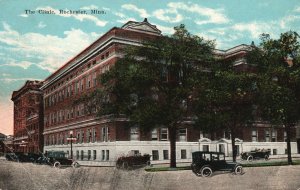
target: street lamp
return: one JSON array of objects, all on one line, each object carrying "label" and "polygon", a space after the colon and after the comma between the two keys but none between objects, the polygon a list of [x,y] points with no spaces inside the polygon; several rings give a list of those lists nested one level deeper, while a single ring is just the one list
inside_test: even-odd
[{"label": "street lamp", "polygon": [[69,138],[66,139],[71,142],[71,159],[73,159],[73,155],[72,144],[73,140],[75,140],[77,139],[73,137],[73,131],[70,131],[69,135],[70,134]]}]

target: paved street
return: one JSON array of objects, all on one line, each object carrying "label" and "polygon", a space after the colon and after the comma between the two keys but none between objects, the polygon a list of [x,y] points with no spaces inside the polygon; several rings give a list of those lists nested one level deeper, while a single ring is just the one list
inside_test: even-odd
[{"label": "paved street", "polygon": [[146,172],[142,169],[127,171],[119,170],[109,167],[81,167],[76,169],[70,168],[66,168],[58,169],[47,166],[40,165],[36,165],[29,163],[21,163],[9,162],[0,158],[0,190],[14,190],[27,189],[34,190],[41,189],[46,190],[67,189],[83,189],[112,190],[117,189],[132,190],[142,190],[146,189],[153,190],[158,190],[162,189],[175,190],[179,189],[192,190],[198,189],[205,190],[221,189],[223,190],[232,189],[245,190],[249,189],[262,190],[274,189],[283,190],[297,190],[300,186],[300,166],[263,167],[257,168],[245,168],[245,174],[241,176],[233,175],[229,173],[218,173],[209,178],[196,177],[190,170],[180,171],[152,172]]}]

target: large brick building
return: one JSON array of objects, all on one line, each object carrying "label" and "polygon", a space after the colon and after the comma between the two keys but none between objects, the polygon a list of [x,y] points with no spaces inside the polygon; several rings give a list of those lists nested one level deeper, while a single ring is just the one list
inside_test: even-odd
[{"label": "large brick building", "polygon": [[33,152],[38,153],[43,151],[43,134],[42,136],[43,128],[43,101],[42,92],[40,88],[44,82],[36,81],[27,81],[24,86],[19,89],[18,91],[14,91],[11,99],[14,103],[14,141],[13,139],[14,148],[13,148],[15,152],[25,152],[23,153]]},{"label": "large brick building", "polygon": [[[45,150],[63,150],[70,153],[70,145],[66,138],[72,134],[77,139],[74,143],[74,150],[73,154],[76,159],[84,161],[91,161],[84,164],[90,163],[102,165],[113,165],[116,158],[121,155],[131,153],[151,154],[154,163],[165,162],[169,159],[169,150],[168,131],[165,127],[154,129],[149,133],[142,133],[137,126],[124,127],[125,118],[116,118],[112,119],[108,116],[97,119],[93,113],[86,113],[83,104],[74,104],[74,101],[86,93],[90,92],[98,86],[96,78],[102,73],[106,72],[122,55],[122,47],[128,45],[139,45],[143,39],[161,35],[160,30],[146,21],[140,22],[128,22],[120,28],[113,28],[54,73],[46,79],[41,89],[44,93],[45,117],[44,122],[45,128],[44,132],[45,138]],[[202,150],[207,149],[226,152],[227,156],[231,154],[230,147],[230,136],[223,132],[217,132],[213,134],[203,134],[201,131],[193,129],[190,125],[185,125],[178,129],[177,156],[178,161],[188,161],[191,157],[191,152],[198,150]],[[280,153],[284,154],[285,141],[284,143],[285,134],[283,129],[273,129],[266,125],[261,125],[256,127],[247,129],[240,132],[239,138],[244,140],[237,139],[238,152],[244,151],[253,147],[258,148],[262,147],[272,149],[274,154]],[[243,57],[251,48],[249,45],[241,45],[225,51],[220,50],[216,50],[215,54],[221,58],[236,58],[234,64],[242,69],[248,67]],[[278,142],[270,146],[271,141]],[[246,147],[247,142],[253,142]]]},{"label": "large brick building", "polygon": [[[121,155],[128,154],[148,154],[152,155],[152,163],[161,163],[168,162],[170,153],[169,146],[168,129],[164,127],[156,128],[147,133],[140,131],[138,126],[127,126],[123,124],[128,120],[125,118],[112,118],[106,115],[98,119],[95,115],[95,110],[87,112],[82,103],[76,103],[76,100],[85,94],[91,92],[100,85],[97,81],[97,77],[111,68],[114,64],[123,54],[123,47],[129,45],[140,45],[142,40],[161,36],[161,31],[145,20],[142,22],[135,22],[129,21],[120,28],[114,27],[85,49],[69,61],[46,79],[40,89],[43,93],[44,116],[44,151],[65,151],[70,157],[71,153],[70,136],[75,137],[76,141],[72,141],[74,158],[78,160],[80,164],[86,165],[93,164],[91,165],[111,166],[115,164],[115,160]],[[230,133],[225,131],[217,131],[211,134],[206,134],[191,127],[188,122],[178,129],[176,158],[178,162],[187,162],[191,160],[191,152],[201,150],[223,151],[228,155],[232,155],[231,146]],[[240,131],[236,142],[238,153],[256,148],[261,148],[270,149],[273,154],[284,154],[286,145],[285,140],[286,136],[284,132],[283,128],[273,128],[268,124],[258,123],[252,127]],[[215,55],[222,59],[233,58],[235,60],[233,64],[241,70],[249,69],[244,57],[247,52],[251,50],[251,46],[247,45],[242,45],[226,50],[215,50]],[[297,148],[296,143],[292,141],[292,152],[296,154]],[[292,140],[295,141],[295,132],[293,132]],[[19,135],[16,138],[24,137]]]}]

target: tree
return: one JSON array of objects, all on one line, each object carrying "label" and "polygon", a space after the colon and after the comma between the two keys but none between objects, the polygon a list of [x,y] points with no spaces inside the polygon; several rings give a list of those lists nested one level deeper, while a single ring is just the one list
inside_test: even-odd
[{"label": "tree", "polygon": [[176,146],[177,130],[181,123],[186,120],[188,113],[187,105],[192,92],[196,74],[200,63],[212,59],[213,42],[205,40],[195,35],[190,34],[183,24],[174,28],[176,32],[169,37],[165,36],[143,42],[142,46],[126,48],[125,56],[118,61],[116,63],[112,69],[101,76],[101,88],[85,99],[87,105],[94,105],[98,106],[97,111],[99,116],[110,114],[117,116],[125,114],[129,121],[129,125],[138,125],[142,131],[148,131],[157,126],[166,126],[169,132],[170,150],[170,167],[176,167]]},{"label": "tree", "polygon": [[299,35],[295,32],[290,31],[280,35],[280,38],[276,40],[270,38],[269,34],[261,34],[261,44],[256,50],[249,54],[248,61],[257,64],[257,71],[259,78],[258,82],[259,98],[259,105],[260,115],[264,120],[268,121],[273,125],[284,125],[287,137],[288,164],[292,164],[291,151],[291,135],[290,131],[293,126],[294,128],[300,118],[300,79],[299,58],[300,52]]},{"label": "tree", "polygon": [[212,132],[220,130],[231,132],[233,162],[236,161],[236,154],[237,152],[235,144],[235,139],[242,127],[246,126],[253,121],[253,112],[256,96],[256,87],[255,83],[256,79],[256,75],[252,73],[239,71],[233,64],[233,59],[228,59],[226,60],[218,60],[213,64],[210,65],[209,69],[204,72],[198,77],[197,94],[195,101],[194,111],[197,117],[195,126],[200,128],[205,131]]}]

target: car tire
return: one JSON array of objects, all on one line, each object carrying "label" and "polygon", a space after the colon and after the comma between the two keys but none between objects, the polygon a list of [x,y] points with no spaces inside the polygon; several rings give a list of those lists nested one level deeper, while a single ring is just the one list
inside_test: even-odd
[{"label": "car tire", "polygon": [[77,162],[75,160],[72,164],[73,169],[74,168],[77,168],[81,165]]},{"label": "car tire", "polygon": [[247,160],[248,162],[252,162],[253,160],[253,156],[248,156]]},{"label": "car tire", "polygon": [[268,155],[264,155],[266,156],[264,157],[267,162],[269,160],[269,156]]},{"label": "car tire", "polygon": [[60,162],[56,161],[55,163],[54,161],[53,167],[56,168],[60,168],[61,166]]},{"label": "car tire", "polygon": [[201,168],[201,176],[206,177],[210,177],[212,174],[213,173],[211,168],[209,166],[205,166]]},{"label": "car tire", "polygon": [[240,165],[239,165],[235,167],[234,172],[237,176],[238,174],[241,175],[243,174],[243,167]]}]

